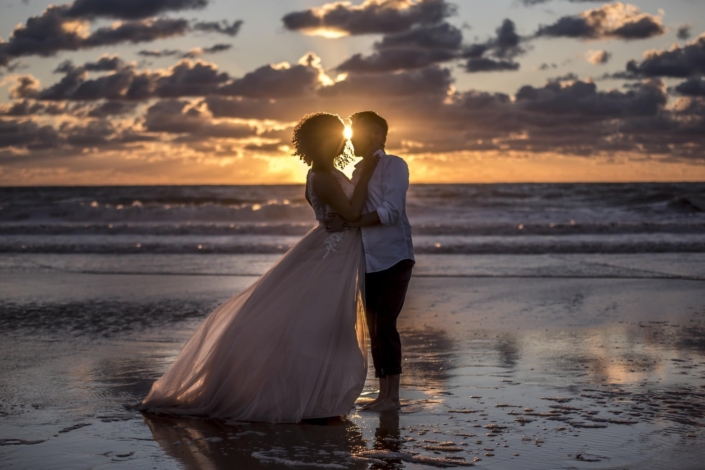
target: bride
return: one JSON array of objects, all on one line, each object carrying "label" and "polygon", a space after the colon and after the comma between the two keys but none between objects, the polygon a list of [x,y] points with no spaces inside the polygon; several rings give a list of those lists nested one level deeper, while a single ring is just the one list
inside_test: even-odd
[{"label": "bride", "polygon": [[344,123],[336,114],[316,113],[304,117],[294,129],[293,143],[296,155],[312,168],[307,175],[306,198],[314,209],[319,226],[311,230],[266,273],[244,291],[224,302],[205,319],[185,345],[165,374],[156,381],[139,407],[141,411],[251,421],[296,423],[303,419],[347,415],[362,390],[366,376],[366,333],[362,297],[365,269],[360,229],[328,234],[322,224],[327,212],[335,211],[351,222],[359,219],[367,194],[367,184],[378,161],[366,162],[362,177],[356,186],[334,165],[343,166],[351,159],[345,153]]}]

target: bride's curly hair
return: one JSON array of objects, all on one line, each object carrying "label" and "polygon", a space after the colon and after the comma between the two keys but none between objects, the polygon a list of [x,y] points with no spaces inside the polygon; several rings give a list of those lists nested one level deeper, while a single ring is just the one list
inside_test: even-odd
[{"label": "bride's curly hair", "polygon": [[[294,128],[292,142],[294,149],[293,156],[298,156],[306,165],[311,166],[315,160],[321,156],[321,144],[323,139],[337,135],[343,140],[343,133],[345,126],[341,118],[334,114],[320,112],[305,115]],[[335,157],[335,165],[341,169],[354,160],[354,155],[349,141],[347,141],[344,146],[341,154]]]}]

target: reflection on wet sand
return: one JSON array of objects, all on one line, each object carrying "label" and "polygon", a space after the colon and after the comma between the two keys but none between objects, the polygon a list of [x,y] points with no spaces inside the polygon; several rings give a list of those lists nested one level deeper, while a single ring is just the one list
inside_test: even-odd
[{"label": "reflection on wet sand", "polygon": [[167,455],[175,459],[188,470],[213,470],[230,468],[241,469],[259,468],[262,464],[271,469],[298,467],[323,467],[343,461],[346,469],[366,468],[365,463],[352,460],[350,455],[366,447],[359,427],[348,420],[334,419],[298,424],[232,423],[216,420],[161,416],[142,414],[143,419],[149,427],[153,437]]},{"label": "reflection on wet sand", "polygon": [[401,379],[402,387],[420,390],[441,390],[445,388],[444,384],[448,376],[448,372],[453,363],[453,357],[454,342],[446,331],[442,329],[429,327],[419,328],[412,325],[401,328],[400,334],[402,338],[404,355],[403,372]]},{"label": "reflection on wet sand", "polygon": [[[402,440],[399,427],[399,413],[395,411],[389,411],[385,412],[381,412],[379,418],[379,423],[375,431],[374,441],[372,444],[372,449],[397,453],[402,451]],[[403,464],[403,460],[396,458],[391,458],[381,463],[377,462],[371,463],[370,469],[387,470],[402,468]]]},{"label": "reflection on wet sand", "polygon": [[[144,397],[154,380],[164,372],[209,307],[206,303],[148,299],[121,301],[0,304],[0,467],[35,468],[91,468],[129,460],[131,467],[164,469],[279,468],[374,468],[378,470],[476,465],[490,469],[542,470],[549,468],[701,469],[705,453],[705,297],[693,282],[638,281],[628,285],[621,281],[550,281],[462,280],[421,278],[400,321],[405,360],[402,381],[402,409],[396,414],[354,411],[346,419],[294,425],[266,425],[144,415],[121,408]],[[667,295],[671,310],[658,303]],[[366,391],[377,383],[370,375]]]}]

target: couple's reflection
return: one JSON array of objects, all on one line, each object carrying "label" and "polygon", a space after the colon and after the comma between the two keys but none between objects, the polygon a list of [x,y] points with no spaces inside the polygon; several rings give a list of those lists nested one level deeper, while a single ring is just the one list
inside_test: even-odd
[{"label": "couple's reflection", "polygon": [[[403,452],[402,446],[403,442],[401,438],[399,424],[399,413],[396,411],[386,411],[380,413],[379,419],[379,423],[375,431],[375,436],[373,445],[373,449],[394,452]],[[398,459],[385,459],[385,464],[374,463],[368,468],[375,469],[391,469],[402,468],[402,460]]]},{"label": "couple's reflection", "polygon": [[[187,470],[244,469],[266,467],[271,469],[288,468],[309,464],[343,464],[350,469],[394,469],[403,466],[400,460],[387,460],[385,464],[378,463],[370,464],[361,460],[350,461],[349,456],[369,448],[359,427],[351,421],[344,419],[316,420],[298,424],[230,423],[214,420],[142,414],[151,431],[153,438],[167,455],[175,459]],[[402,451],[399,427],[399,414],[393,411],[381,413],[372,446],[375,450]]]}]

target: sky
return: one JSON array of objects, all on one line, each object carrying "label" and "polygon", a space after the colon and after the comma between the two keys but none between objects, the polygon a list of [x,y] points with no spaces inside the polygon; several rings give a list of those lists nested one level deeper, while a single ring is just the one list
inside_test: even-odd
[{"label": "sky", "polygon": [[302,183],[308,168],[292,155],[290,141],[294,124],[307,113],[325,110],[345,118],[356,111],[374,110],[387,119],[390,127],[386,149],[408,161],[412,183],[705,181],[705,2],[694,0],[611,2],[585,0],[359,0],[341,3],[316,0],[79,0],[53,4],[44,0],[0,0],[0,185],[255,184]]}]

